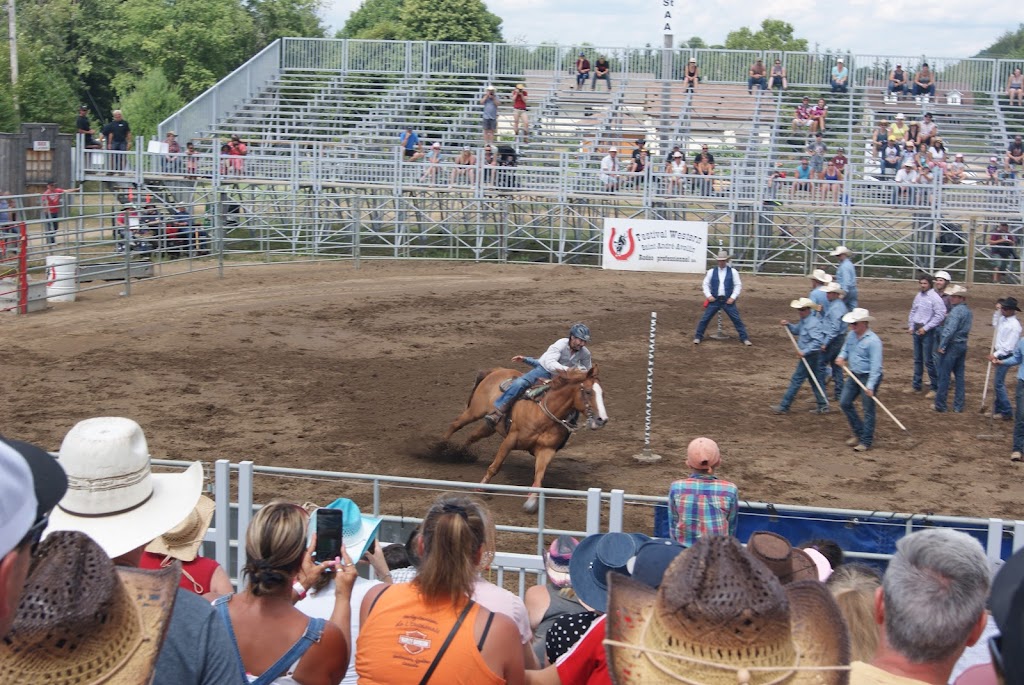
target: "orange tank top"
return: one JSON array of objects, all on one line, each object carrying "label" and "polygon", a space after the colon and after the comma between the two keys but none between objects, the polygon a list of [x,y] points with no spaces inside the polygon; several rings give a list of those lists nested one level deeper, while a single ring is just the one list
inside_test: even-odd
[{"label": "orange tank top", "polygon": [[[360,685],[418,685],[458,618],[463,606],[454,607],[446,603],[427,605],[414,584],[404,583],[391,586],[381,594],[360,629],[356,653],[356,667]],[[430,679],[432,683],[459,685],[502,685],[506,681],[491,671],[479,651],[474,638],[474,627],[480,607],[474,604],[440,660]]]}]

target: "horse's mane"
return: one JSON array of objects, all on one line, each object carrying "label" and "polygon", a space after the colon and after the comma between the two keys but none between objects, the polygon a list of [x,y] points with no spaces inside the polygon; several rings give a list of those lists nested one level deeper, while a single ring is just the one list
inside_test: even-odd
[{"label": "horse's mane", "polygon": [[553,378],[550,384],[552,390],[563,387],[568,384],[581,382],[586,379],[588,372],[583,370],[571,369],[570,370],[558,372]]}]

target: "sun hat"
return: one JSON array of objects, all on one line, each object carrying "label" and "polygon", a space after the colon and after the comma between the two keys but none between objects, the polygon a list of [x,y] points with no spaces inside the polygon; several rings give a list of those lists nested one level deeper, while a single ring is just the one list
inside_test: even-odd
[{"label": "sun hat", "polygon": [[747,544],[747,552],[760,561],[784,584],[804,580],[818,580],[817,566],[813,560],[804,550],[793,547],[785,537],[769,531],[758,531],[751,534]]},{"label": "sun hat", "polygon": [[697,60],[693,57],[689,58],[689,63],[696,63]]},{"label": "sun hat", "polygon": [[830,256],[849,255],[854,253],[849,248],[844,245],[840,245],[834,249],[829,253]]},{"label": "sun hat", "polygon": [[189,562],[195,559],[211,524],[215,509],[215,502],[203,494],[195,507],[184,520],[171,529],[155,539],[146,547],[146,551],[156,555],[177,559],[183,562]]},{"label": "sun hat", "polygon": [[962,286],[954,284],[950,286],[946,289],[945,294],[952,296],[966,297],[968,293],[968,289]]},{"label": "sun hat", "polygon": [[833,280],[833,276],[832,276],[821,269],[816,269],[812,271],[811,277],[812,279],[825,284],[831,283]]},{"label": "sun hat", "polygon": [[959,152],[955,154],[955,157],[959,158],[963,158],[964,156],[964,154]]},{"label": "sun hat", "polygon": [[843,316],[842,321],[846,323],[870,322],[875,320],[875,318],[869,315],[869,310],[857,307]]},{"label": "sun hat", "polygon": [[816,309],[817,307],[815,302],[806,297],[800,297],[802,298],[795,299],[791,301],[789,306],[794,309],[800,310],[803,309]]},{"label": "sun hat", "polygon": [[430,146],[433,148],[441,148],[441,144],[439,142],[435,142]]},{"label": "sun hat", "polygon": [[994,162],[997,161],[997,157],[993,156],[991,158],[990,156],[990,161]]},{"label": "sun hat", "polygon": [[913,161],[911,160],[906,160],[903,164],[904,167],[914,167],[915,165]]},{"label": "sun hat", "polygon": [[35,521],[38,504],[34,491],[32,474],[25,459],[6,443],[0,442],[0,561],[16,548],[29,531]]},{"label": "sun hat", "polygon": [[195,507],[202,492],[203,468],[201,462],[194,462],[184,472],[151,474],[150,453],[142,428],[132,419],[117,417],[98,417],[84,420],[75,425],[64,438],[59,453],[60,464],[67,474],[69,485],[67,493],[51,514],[47,535],[63,530],[77,530],[91,536],[112,559],[148,544],[183,521]]},{"label": "sun hat", "polygon": [[704,471],[714,470],[721,461],[721,455],[719,446],[714,440],[704,437],[699,437],[692,440],[687,447],[687,455],[686,462],[687,466],[695,470]]},{"label": "sun hat", "polygon": [[933,278],[938,279],[942,279],[948,282],[952,281],[950,274],[946,271],[938,271]]},{"label": "sun hat", "polygon": [[486,86],[486,90],[490,91],[494,91],[495,90],[495,86],[491,85]]},{"label": "sun hat", "polygon": [[731,259],[731,255],[728,251],[724,250],[719,250],[716,255],[716,260],[726,260],[726,261]]},{"label": "sun hat", "polygon": [[833,574],[833,569],[831,565],[824,555],[816,549],[812,548],[801,548],[802,551],[809,556],[816,566],[817,574],[817,578],[820,582],[824,582]]},{"label": "sun hat", "polygon": [[1008,297],[999,300],[998,303],[1002,309],[1003,308],[1010,309],[1016,311],[1021,311],[1021,309],[1019,308],[1017,299],[1013,297]]},{"label": "sun hat", "polygon": [[673,158],[682,158],[682,153],[677,151],[672,154]]},{"label": "sun hat", "polygon": [[169,131],[167,134],[167,136],[172,136],[176,137],[177,134],[173,131]]},{"label": "sun hat", "polygon": [[591,535],[579,542],[570,559],[570,577],[573,588],[578,598],[582,603],[598,612],[604,613],[607,609],[608,595],[608,577],[619,574],[628,574],[627,564],[637,553],[641,545],[652,538],[638,533],[629,534],[618,532],[611,533]]},{"label": "sun hat", "polygon": [[[376,536],[383,519],[379,517],[374,517],[361,514],[358,506],[352,500],[345,498],[339,498],[325,507],[342,511],[343,515],[342,537],[345,548],[353,562],[359,561],[365,553]],[[310,529],[311,533],[316,530],[316,515],[315,510],[311,516]]]},{"label": "sun hat", "polygon": [[837,59],[837,62],[842,63],[844,62],[844,59],[841,57]]},{"label": "sun hat", "polygon": [[516,85],[516,89],[521,89],[519,90],[525,89],[525,84],[521,83],[519,83]]},{"label": "sun hat", "polygon": [[842,293],[844,292],[842,288],[838,282],[832,281],[822,286],[822,291],[826,293],[830,293],[834,292],[838,293]]},{"label": "sun hat", "polygon": [[10,685],[45,683],[49,685],[71,685],[106,682],[128,685],[142,685],[150,682],[172,611],[180,576],[180,568],[176,565],[155,571],[116,566],[99,545],[81,532],[63,531],[49,536],[40,546],[25,584],[16,618],[7,639],[0,643],[0,682]]},{"label": "sun hat", "polygon": [[896,120],[897,119],[901,119],[899,120],[905,119],[905,115],[901,112],[900,112],[895,115]]},{"label": "sun hat", "polygon": [[569,565],[574,552],[579,544],[579,540],[571,536],[565,535],[559,535],[550,545],[546,555],[545,565],[547,576],[552,585],[560,588],[569,586],[571,583]]},{"label": "sun hat", "polygon": [[844,666],[849,663],[849,640],[843,617],[825,585],[815,580],[782,585],[774,575],[730,536],[703,537],[676,557],[666,569],[658,591],[629,577],[611,576],[606,648],[613,683],[626,684],[684,682],[711,685],[746,683],[826,684],[846,682],[845,669],[815,670],[823,667]]},{"label": "sun hat", "polygon": [[659,587],[664,577],[665,572],[672,561],[687,548],[674,540],[663,538],[655,538],[641,544],[636,554],[627,564],[627,569],[630,577],[652,588]]}]

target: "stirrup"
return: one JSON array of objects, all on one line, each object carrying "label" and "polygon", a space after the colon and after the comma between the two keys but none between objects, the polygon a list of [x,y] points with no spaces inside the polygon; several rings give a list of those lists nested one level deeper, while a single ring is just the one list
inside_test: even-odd
[{"label": "stirrup", "polygon": [[500,410],[497,409],[487,414],[484,418],[485,422],[493,428],[497,427],[500,424],[504,417],[504,413]]}]

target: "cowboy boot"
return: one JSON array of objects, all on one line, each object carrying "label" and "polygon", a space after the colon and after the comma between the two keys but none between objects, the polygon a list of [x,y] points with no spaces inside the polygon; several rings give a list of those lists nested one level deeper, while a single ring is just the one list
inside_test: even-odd
[{"label": "cowboy boot", "polygon": [[501,408],[497,408],[484,417],[485,422],[492,428],[496,428],[504,419],[504,410]]}]

